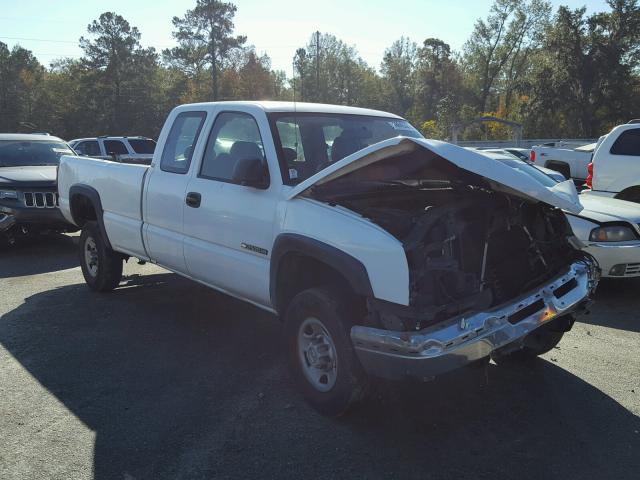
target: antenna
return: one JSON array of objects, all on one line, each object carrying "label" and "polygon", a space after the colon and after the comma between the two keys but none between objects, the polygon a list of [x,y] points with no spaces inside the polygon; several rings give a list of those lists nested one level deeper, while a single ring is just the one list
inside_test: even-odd
[{"label": "antenna", "polygon": [[[292,62],[292,76],[293,98],[293,107],[294,127],[295,143],[296,161],[298,157],[298,146],[299,144],[298,139],[298,135],[299,129],[297,117],[296,91],[295,84],[296,62],[296,55],[294,55]],[[294,171],[297,179],[297,170],[290,168],[288,174],[290,180],[293,180],[292,175]],[[302,77],[300,77],[300,81],[302,82]]]}]

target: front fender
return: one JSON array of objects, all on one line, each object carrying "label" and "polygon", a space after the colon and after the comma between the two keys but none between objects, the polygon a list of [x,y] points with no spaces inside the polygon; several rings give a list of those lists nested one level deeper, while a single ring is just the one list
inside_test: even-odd
[{"label": "front fender", "polygon": [[[362,278],[365,271],[368,282],[367,294],[375,298],[403,305],[409,305],[409,273],[407,259],[401,243],[388,232],[353,212],[338,206],[333,206],[310,199],[298,198],[286,201],[286,210],[278,237],[287,235],[281,238],[308,238],[309,251],[342,252],[343,255],[332,255],[333,262],[354,287],[364,291],[365,282]],[[363,266],[358,267],[348,257]],[[272,258],[276,252],[275,243]],[[352,272],[345,275],[345,270]]]}]

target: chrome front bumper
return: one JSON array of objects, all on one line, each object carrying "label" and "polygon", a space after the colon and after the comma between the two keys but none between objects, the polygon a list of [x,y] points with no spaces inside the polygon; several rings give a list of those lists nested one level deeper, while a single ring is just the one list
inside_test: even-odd
[{"label": "chrome front bumper", "polygon": [[465,365],[489,355],[495,350],[520,341],[529,333],[553,319],[572,312],[582,306],[596,287],[598,280],[597,268],[587,261],[571,264],[567,271],[540,287],[508,303],[489,311],[466,316],[459,316],[416,332],[401,332],[361,326],[351,327],[351,338],[359,360],[369,374],[392,379],[405,377],[430,378]]}]

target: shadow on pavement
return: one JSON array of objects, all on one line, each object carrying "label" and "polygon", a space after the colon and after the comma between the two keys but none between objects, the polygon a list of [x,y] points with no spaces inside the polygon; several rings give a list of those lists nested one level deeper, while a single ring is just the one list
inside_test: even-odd
[{"label": "shadow on pavement", "polygon": [[324,419],[306,406],[296,394],[283,365],[279,323],[268,314],[168,273],[143,277],[129,277],[125,287],[104,295],[92,293],[83,284],[71,285],[30,296],[24,304],[0,318],[0,343],[49,391],[95,433],[94,478],[455,478],[508,478],[533,479],[636,478],[640,463],[638,452],[640,423],[638,418],[596,388],[542,358],[524,366],[496,366],[457,372],[429,384],[377,382],[375,395],[350,416],[336,420]]},{"label": "shadow on pavement", "polygon": [[624,330],[635,332],[640,332],[640,318],[638,315],[638,308],[630,308],[631,305],[640,306],[640,278],[632,278],[628,279],[602,279],[596,292],[595,299],[591,314],[580,317],[579,321],[585,323]]},{"label": "shadow on pavement", "polygon": [[76,245],[77,237],[58,234],[36,235],[31,237],[21,238],[15,245],[0,247],[0,279],[39,274],[67,269],[79,266],[78,254]]}]

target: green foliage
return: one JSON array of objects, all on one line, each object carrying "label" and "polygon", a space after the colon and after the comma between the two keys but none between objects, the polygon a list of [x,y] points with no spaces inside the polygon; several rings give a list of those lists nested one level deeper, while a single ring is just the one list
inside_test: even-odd
[{"label": "green foliage", "polygon": [[163,52],[166,60],[179,68],[184,67],[187,71],[197,74],[209,65],[211,71],[212,85],[212,97],[214,101],[218,100],[219,90],[219,71],[224,67],[230,53],[244,44],[246,40],[246,36],[233,36],[234,27],[233,20],[237,8],[234,4],[215,0],[197,0],[195,8],[188,10],[182,18],[174,17],[172,21],[175,28],[173,35],[178,42],[178,46]]}]

